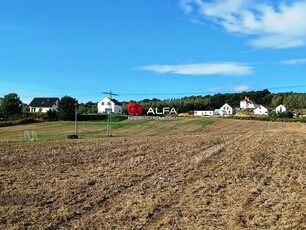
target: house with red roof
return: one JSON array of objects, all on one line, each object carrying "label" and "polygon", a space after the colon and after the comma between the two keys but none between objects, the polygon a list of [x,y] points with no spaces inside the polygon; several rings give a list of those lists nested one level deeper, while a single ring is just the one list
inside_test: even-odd
[{"label": "house with red roof", "polygon": [[248,96],[245,96],[244,100],[240,101],[240,109],[244,110],[245,109],[255,109],[260,105],[258,105],[254,102],[251,100],[250,99]]}]

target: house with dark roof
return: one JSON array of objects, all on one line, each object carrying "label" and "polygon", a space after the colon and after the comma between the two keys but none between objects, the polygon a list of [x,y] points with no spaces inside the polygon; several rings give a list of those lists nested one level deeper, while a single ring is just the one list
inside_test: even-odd
[{"label": "house with dark roof", "polygon": [[49,110],[56,111],[58,110],[58,103],[60,99],[58,98],[54,98],[50,97],[48,98],[34,98],[29,105],[30,109],[30,112],[41,112],[45,113],[49,111]]},{"label": "house with dark roof", "polygon": [[117,114],[122,114],[122,104],[118,101],[114,99],[111,99],[107,97],[105,97],[105,98],[98,102],[97,106],[98,108],[98,113],[109,113],[109,112]]}]

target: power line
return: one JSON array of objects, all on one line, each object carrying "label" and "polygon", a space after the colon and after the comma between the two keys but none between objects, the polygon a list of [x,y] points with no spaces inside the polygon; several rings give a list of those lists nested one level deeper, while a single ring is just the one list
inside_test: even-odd
[{"label": "power line", "polygon": [[109,92],[101,92],[104,94],[108,95],[109,100],[108,104],[109,103],[108,115],[107,126],[107,136],[110,137],[112,136],[112,123],[111,125],[112,121],[112,96],[117,96],[119,95],[114,93],[110,90]]}]

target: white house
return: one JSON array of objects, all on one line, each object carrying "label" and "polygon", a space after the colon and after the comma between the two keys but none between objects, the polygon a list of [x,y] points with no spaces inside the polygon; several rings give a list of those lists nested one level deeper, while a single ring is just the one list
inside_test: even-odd
[{"label": "white house", "polygon": [[105,98],[98,102],[97,106],[98,108],[98,113],[107,113],[111,112],[117,114],[122,114],[122,104],[118,101],[114,99],[111,99],[107,97],[105,97]]},{"label": "white house", "polygon": [[253,111],[255,115],[268,115],[268,109],[261,105],[258,106],[260,107],[258,107]]},{"label": "white house", "polygon": [[219,110],[219,115],[223,116],[226,115],[232,115],[236,112],[235,111],[234,107],[230,105],[227,103],[225,103]]},{"label": "white house", "polygon": [[58,104],[60,99],[58,98],[34,98],[29,105],[30,108],[30,112],[40,112],[45,113],[49,111],[50,110],[54,111],[58,111]]},{"label": "white house", "polygon": [[275,111],[277,112],[275,113],[282,113],[286,112],[286,107],[283,105],[279,105],[280,106],[277,106]]},{"label": "white house", "polygon": [[194,116],[214,116],[214,111],[194,111]]},{"label": "white house", "polygon": [[254,109],[258,107],[258,105],[254,102],[252,100],[251,101],[249,97],[245,96],[245,99],[241,101],[240,102],[240,109]]}]

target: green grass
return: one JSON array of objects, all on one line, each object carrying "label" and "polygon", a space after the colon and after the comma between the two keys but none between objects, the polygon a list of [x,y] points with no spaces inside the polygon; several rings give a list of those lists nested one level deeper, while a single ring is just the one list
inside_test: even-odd
[{"label": "green grass", "polygon": [[[218,121],[218,119],[206,118],[190,118],[180,117],[176,120],[167,121],[165,120],[126,120],[112,123],[113,137],[120,137],[143,136],[157,136],[178,135],[182,135],[202,132],[205,127]],[[74,134],[75,126],[75,122],[60,121],[58,122],[42,122],[33,124],[21,125],[0,128],[0,142],[15,141],[24,141],[24,131],[35,131],[39,140],[63,140],[67,138],[67,135]],[[89,139],[106,138],[106,131],[107,121],[83,121],[78,123],[79,137],[83,139]]]}]

